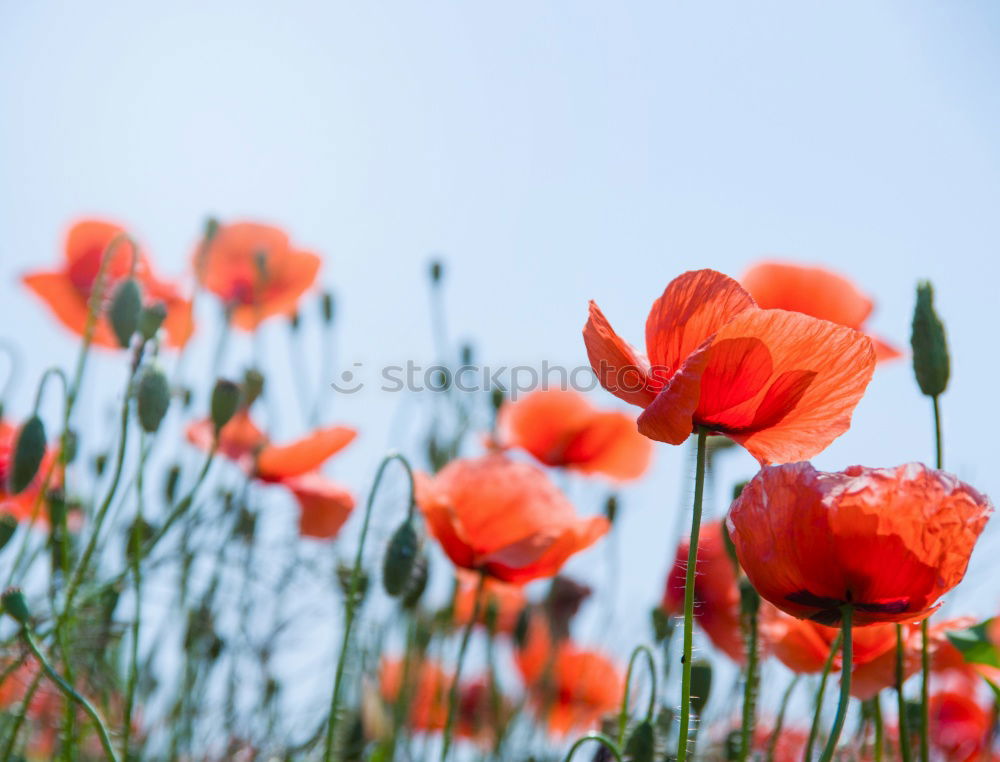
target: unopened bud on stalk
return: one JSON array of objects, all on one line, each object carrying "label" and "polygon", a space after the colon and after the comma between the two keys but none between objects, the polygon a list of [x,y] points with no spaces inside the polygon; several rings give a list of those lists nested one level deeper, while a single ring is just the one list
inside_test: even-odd
[{"label": "unopened bud on stalk", "polygon": [[429,563],[426,555],[421,552],[415,560],[409,581],[401,597],[401,605],[408,610],[416,607],[425,592],[429,578]]},{"label": "unopened bud on stalk", "polygon": [[474,357],[474,350],[472,345],[468,343],[464,343],[460,349],[460,359],[461,365],[466,366],[472,365]]},{"label": "unopened bud on stalk", "polygon": [[94,473],[99,477],[102,476],[106,468],[108,460],[108,455],[105,453],[100,453],[95,456],[93,462]]},{"label": "unopened bud on stalk", "polygon": [[37,474],[45,454],[46,446],[46,436],[43,422],[37,414],[31,416],[24,424],[18,433],[14,451],[13,465],[9,478],[9,486],[11,494],[18,494],[29,486]]},{"label": "unopened bud on stalk", "polygon": [[167,315],[167,311],[163,302],[156,302],[143,308],[139,314],[138,323],[138,331],[141,337],[147,341],[155,337],[163,323]]},{"label": "unopened bud on stalk", "polygon": [[390,596],[395,597],[403,593],[411,577],[415,561],[420,550],[420,541],[413,519],[408,517],[395,531],[389,541],[383,563],[383,585],[385,590]]},{"label": "unopened bud on stalk", "polygon": [[265,382],[265,378],[261,372],[254,368],[250,368],[245,371],[242,389],[242,399],[240,405],[243,408],[248,408],[259,398],[263,391]]},{"label": "unopened bud on stalk", "polygon": [[211,418],[217,433],[232,419],[236,412],[240,399],[240,389],[234,382],[224,379],[218,379],[213,389],[211,400]]},{"label": "unopened bud on stalk", "polygon": [[328,324],[333,322],[335,315],[335,302],[333,292],[325,291],[321,297],[321,313],[323,321]]},{"label": "unopened bud on stalk", "polygon": [[918,384],[923,394],[932,397],[937,397],[945,391],[950,377],[950,362],[944,326],[933,307],[933,288],[929,282],[923,282],[917,285],[917,299],[912,324],[911,342],[913,367]]},{"label": "unopened bud on stalk", "polygon": [[438,284],[441,280],[443,276],[443,263],[439,260],[432,260],[429,266],[429,273],[432,284]]},{"label": "unopened bud on stalk", "polygon": [[515,643],[519,649],[524,648],[527,640],[528,631],[530,626],[531,610],[531,606],[527,606],[520,611],[516,621],[513,634]]},{"label": "unopened bud on stalk", "polygon": [[30,614],[25,597],[20,589],[15,587],[10,587],[0,597],[0,601],[3,611],[22,624],[26,624],[30,618]]},{"label": "unopened bud on stalk", "polygon": [[660,644],[667,639],[672,634],[673,624],[670,618],[661,607],[657,606],[651,610],[651,622],[655,641]]},{"label": "unopened bud on stalk", "polygon": [[151,434],[156,432],[167,412],[170,401],[170,393],[169,384],[165,374],[158,366],[150,365],[145,368],[139,381],[137,392],[137,414],[141,425],[144,431]]},{"label": "unopened bud on stalk", "polygon": [[713,672],[711,663],[706,660],[698,660],[691,663],[691,702],[692,708],[697,715],[701,715],[709,699],[711,691]]},{"label": "unopened bud on stalk", "polygon": [[611,494],[606,500],[604,509],[604,513],[610,524],[614,524],[619,510],[619,497],[615,494]]},{"label": "unopened bud on stalk", "polygon": [[498,412],[504,403],[506,398],[505,390],[498,386],[490,389],[491,404],[495,414]]},{"label": "unopened bud on stalk", "polygon": [[625,750],[625,756],[633,762],[653,762],[655,754],[655,735],[652,723],[648,720],[642,720],[633,730],[626,743]]},{"label": "unopened bud on stalk", "polygon": [[138,327],[140,312],[142,308],[142,297],[139,283],[133,276],[123,280],[116,288],[109,306],[107,316],[121,347],[127,348]]},{"label": "unopened bud on stalk", "polygon": [[72,429],[66,429],[61,438],[61,446],[64,460],[68,464],[72,463],[75,459],[78,452],[79,441],[76,432]]},{"label": "unopened bud on stalk", "polygon": [[167,472],[164,484],[164,495],[168,505],[172,505],[175,499],[181,471],[180,466],[176,463],[171,465]]},{"label": "unopened bud on stalk", "polygon": [[0,550],[2,550],[9,542],[17,528],[17,520],[11,513],[4,513],[0,515]]}]

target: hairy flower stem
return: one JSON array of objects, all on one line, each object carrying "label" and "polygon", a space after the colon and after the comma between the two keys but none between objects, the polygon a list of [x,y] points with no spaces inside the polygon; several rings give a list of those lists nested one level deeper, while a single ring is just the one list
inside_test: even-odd
[{"label": "hairy flower stem", "polygon": [[803,759],[811,761],[814,746],[818,735],[826,686],[836,652],[840,646],[842,636],[839,634],[832,644],[823,669],[815,702],[815,709]]},{"label": "hairy flower stem", "polygon": [[333,754],[340,709],[340,701],[343,679],[354,621],[356,615],[362,572],[363,553],[373,507],[380,483],[387,467],[391,462],[398,460],[406,470],[409,478],[409,498],[408,509],[412,512],[414,501],[414,479],[411,466],[405,457],[397,453],[391,453],[384,457],[377,470],[373,485],[368,497],[360,536],[351,574],[345,606],[345,614],[344,631],[337,663],[325,738],[323,761],[332,762]]},{"label": "hairy flower stem", "polygon": [[136,513],[131,533],[129,561],[134,585],[135,607],[131,629],[131,637],[128,667],[122,745],[123,757],[126,761],[130,759],[131,733],[137,683],[139,642],[141,626],[142,600],[142,558],[141,549],[143,544],[144,520],[144,475],[149,449],[145,442],[145,432],[140,434],[140,459],[137,476],[136,487],[137,492]]},{"label": "hairy flower stem", "polygon": [[755,702],[757,690],[758,642],[758,616],[754,613],[746,616],[748,633],[748,652],[747,667],[744,685],[741,732],[740,762],[745,762],[750,756],[753,732],[755,721]]},{"label": "hairy flower stem", "polygon": [[[929,618],[925,618],[921,623],[921,716],[920,739],[920,754],[921,762],[929,762],[929,691],[930,669],[929,646]],[[932,399],[935,439],[936,468],[940,470],[943,466],[943,446],[939,396],[935,395]]]},{"label": "hairy flower stem", "polygon": [[682,691],[680,709],[680,727],[676,758],[678,762],[683,762],[687,759],[691,702],[691,667],[693,644],[694,590],[705,478],[706,450],[708,430],[699,426],[697,433],[697,447],[694,498],[685,582],[683,651],[682,660]]},{"label": "hairy flower stem", "polygon": [[601,744],[614,758],[618,762],[624,762],[624,757],[617,744],[610,738],[604,734],[596,733],[590,733],[578,739],[570,748],[563,762],[571,762],[578,748],[589,742],[593,742]]},{"label": "hairy flower stem", "polygon": [[895,687],[897,695],[898,709],[898,728],[901,762],[911,762],[910,734],[908,724],[908,716],[903,689],[903,684],[905,680],[904,649],[904,637],[902,625],[896,624],[896,642]]},{"label": "hairy flower stem", "polygon": [[480,615],[486,579],[486,575],[483,571],[480,575],[475,593],[472,615],[464,628],[457,657],[455,669],[449,693],[448,709],[446,722],[443,735],[440,758],[441,762],[445,762],[450,751],[458,708],[460,688],[461,671],[473,629]]},{"label": "hairy flower stem", "polygon": [[842,607],[842,661],[840,697],[834,722],[825,748],[819,762],[830,762],[833,758],[845,722],[850,696],[853,656],[852,639],[852,622],[853,608],[850,604]]}]

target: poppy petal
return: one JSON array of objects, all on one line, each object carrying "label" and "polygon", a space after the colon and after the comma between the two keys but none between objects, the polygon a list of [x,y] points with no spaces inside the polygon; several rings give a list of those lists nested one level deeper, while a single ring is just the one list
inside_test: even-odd
[{"label": "poppy petal", "polygon": [[655,387],[649,376],[649,364],[630,345],[614,332],[606,318],[595,303],[590,301],[588,320],[582,332],[590,364],[602,387],[624,401],[645,408],[655,397]]},{"label": "poppy petal", "polygon": [[[22,282],[44,301],[64,327],[81,337],[84,335],[88,314],[88,301],[77,289],[68,276],[61,272],[37,272],[23,276]],[[99,317],[95,323],[92,344],[108,348],[118,348],[119,344],[103,317]]]},{"label": "poppy petal", "polygon": [[801,313],[859,330],[872,311],[873,302],[852,283],[841,275],[822,268],[777,262],[762,262],[747,271],[740,281],[762,309],[780,309]]},{"label": "poppy petal", "polygon": [[300,506],[300,519],[299,523],[301,535],[321,539],[330,539],[335,537],[352,512],[355,505],[354,497],[346,488],[314,472],[289,479],[282,482],[295,496]]},{"label": "poppy petal", "polygon": [[277,446],[269,445],[263,448],[257,457],[257,472],[259,477],[266,480],[281,480],[287,477],[296,476],[315,470],[328,459],[348,445],[356,436],[357,431],[348,427],[336,426],[318,430],[306,437],[286,445]]}]

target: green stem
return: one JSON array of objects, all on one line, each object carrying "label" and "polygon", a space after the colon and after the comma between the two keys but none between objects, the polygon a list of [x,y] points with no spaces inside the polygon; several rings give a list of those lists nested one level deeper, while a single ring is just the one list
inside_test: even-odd
[{"label": "green stem", "polygon": [[874,743],[874,762],[882,762],[883,757],[884,737],[884,729],[881,709],[880,694],[876,694],[871,701],[871,713],[873,721],[875,734]]},{"label": "green stem", "polygon": [[853,657],[852,638],[852,622],[853,608],[850,604],[842,607],[842,654],[841,691],[834,723],[820,762],[831,762],[845,722],[850,697]]},{"label": "green stem", "polygon": [[910,762],[911,758],[910,735],[908,724],[908,717],[903,689],[903,684],[905,680],[904,645],[903,625],[896,624],[896,652],[895,675],[895,686],[897,695],[898,715],[898,727],[901,762]]},{"label": "green stem", "polygon": [[130,748],[132,724],[137,684],[139,641],[141,627],[142,599],[142,578],[141,565],[143,540],[142,535],[144,524],[144,474],[149,447],[145,447],[145,432],[140,434],[140,460],[137,477],[137,508],[130,540],[130,564],[134,586],[135,608],[131,631],[130,651],[128,669],[122,746],[123,756],[126,761],[130,759]]},{"label": "green stem", "polygon": [[795,675],[784,692],[780,704],[779,709],[773,730],[768,745],[767,758],[768,762],[773,762],[783,727],[786,713],[791,696],[799,681],[800,675]]},{"label": "green stem", "polygon": [[[929,619],[924,619],[921,623],[921,717],[920,740],[920,754],[921,762],[929,762],[929,691],[930,669],[929,646]],[[943,443],[939,396],[932,396],[932,402],[935,436],[935,448],[936,468],[940,470],[943,466]]]},{"label": "green stem", "polygon": [[578,748],[588,742],[595,742],[601,744],[614,758],[618,762],[624,762],[624,757],[617,744],[610,738],[604,734],[596,733],[590,733],[579,738],[570,748],[567,754],[564,758],[563,762],[570,762]]},{"label": "green stem", "polygon": [[693,644],[694,590],[705,476],[707,429],[699,427],[697,433],[697,446],[694,499],[685,582],[683,651],[682,660],[682,691],[680,709],[680,728],[676,758],[678,762],[683,762],[687,759],[690,716],[691,692],[691,667]]},{"label": "green stem", "polygon": [[357,600],[360,587],[363,553],[373,507],[378,488],[388,465],[395,460],[399,461],[407,471],[410,489],[409,510],[412,514],[414,507],[414,479],[411,466],[405,457],[397,453],[391,453],[384,457],[377,470],[374,482],[367,501],[361,532],[352,570],[346,605],[344,632],[336,668],[325,739],[323,761],[328,762],[332,760],[340,707],[340,699],[344,673],[357,606]]},{"label": "green stem", "polygon": [[747,616],[748,624],[748,649],[747,670],[744,686],[743,709],[742,713],[740,762],[745,762],[749,757],[751,750],[753,731],[755,720],[755,701],[757,686],[758,644],[758,619],[756,613]]},{"label": "green stem", "polygon": [[479,619],[486,579],[486,573],[481,571],[475,593],[472,616],[465,625],[457,657],[455,671],[453,676],[449,693],[448,709],[441,750],[440,762],[445,762],[450,751],[459,701],[461,671],[474,626]]},{"label": "green stem", "polygon": [[625,687],[619,714],[618,733],[617,742],[619,746],[624,745],[629,713],[629,704],[634,667],[636,658],[641,654],[645,656],[650,680],[650,696],[646,716],[646,721],[652,721],[655,710],[657,693],[657,673],[654,656],[649,648],[644,645],[638,645],[631,653],[627,669]]},{"label": "green stem", "polygon": [[819,687],[816,696],[815,709],[803,759],[812,760],[812,752],[817,738],[821,717],[825,691],[835,654],[839,648],[842,637],[839,633],[837,638],[831,643],[830,650],[823,668]]},{"label": "green stem", "polygon": [[56,672],[39,649],[28,629],[24,628],[22,632],[22,638],[46,674],[60,689],[67,697],[75,701],[86,712],[93,722],[97,730],[104,752],[108,759],[117,762],[117,758],[109,737],[107,729],[95,708]]}]

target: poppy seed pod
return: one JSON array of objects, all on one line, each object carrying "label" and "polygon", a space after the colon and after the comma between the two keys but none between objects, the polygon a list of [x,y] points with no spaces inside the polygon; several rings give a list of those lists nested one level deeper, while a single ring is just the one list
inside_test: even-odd
[{"label": "poppy seed pod", "polygon": [[75,460],[78,450],[79,441],[78,436],[73,429],[66,429],[61,438],[61,446],[63,454],[63,458],[68,465]]},{"label": "poppy seed pod", "polygon": [[142,296],[139,281],[132,276],[123,280],[116,288],[108,309],[108,319],[121,347],[128,347],[134,334],[138,328],[140,312],[142,308]]},{"label": "poppy seed pod", "polygon": [[0,516],[0,550],[2,550],[8,543],[17,529],[17,520],[11,513],[5,513]]},{"label": "poppy seed pod", "polygon": [[712,684],[713,674],[711,662],[704,660],[699,660],[692,663],[691,676],[691,696],[692,708],[697,716],[702,714],[710,697]]},{"label": "poppy seed pod", "polygon": [[950,375],[950,362],[944,326],[933,307],[933,288],[929,282],[923,282],[917,285],[917,299],[912,324],[911,344],[913,355],[913,367],[918,384],[923,394],[935,398],[946,390]]},{"label": "poppy seed pod", "polygon": [[262,373],[258,370],[254,368],[250,368],[245,371],[243,381],[241,406],[245,408],[250,406],[259,398],[263,391],[265,379]]},{"label": "poppy seed pod", "polygon": [[407,586],[414,568],[415,561],[420,549],[420,541],[412,518],[407,518],[395,531],[389,541],[383,563],[383,585],[386,592],[392,597],[396,597],[403,593]]},{"label": "poppy seed pod", "polygon": [[9,486],[11,494],[18,494],[27,488],[35,478],[44,457],[46,448],[46,436],[43,422],[38,415],[33,415],[24,424],[18,434],[14,450],[13,466],[9,478]]},{"label": "poppy seed pod", "polygon": [[635,727],[627,741],[625,748],[625,756],[634,762],[653,762],[655,754],[655,736],[652,724],[649,720],[644,720]]},{"label": "poppy seed pod", "polygon": [[416,607],[425,592],[429,579],[429,565],[427,555],[421,552],[415,559],[408,583],[401,596],[401,603],[404,608],[411,609]]},{"label": "poppy seed pod", "polygon": [[167,310],[166,305],[162,302],[157,302],[141,309],[139,316],[137,329],[143,339],[147,341],[152,339],[156,335],[167,316]]},{"label": "poppy seed pod", "polygon": [[30,614],[25,597],[20,589],[12,587],[6,590],[0,597],[0,603],[4,612],[20,623],[25,624],[29,621]]},{"label": "poppy seed pod", "polygon": [[224,379],[218,379],[213,389],[210,409],[212,422],[217,433],[232,419],[236,412],[240,401],[240,389],[238,385],[231,381]]},{"label": "poppy seed pod", "polygon": [[170,393],[168,381],[162,370],[156,366],[148,366],[144,371],[138,385],[137,394],[137,414],[141,425],[144,431],[151,434],[156,432],[167,412],[170,401]]}]

